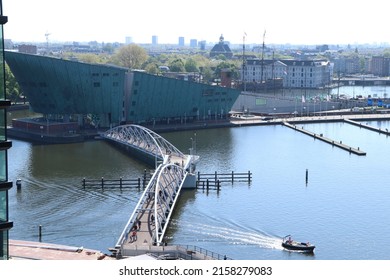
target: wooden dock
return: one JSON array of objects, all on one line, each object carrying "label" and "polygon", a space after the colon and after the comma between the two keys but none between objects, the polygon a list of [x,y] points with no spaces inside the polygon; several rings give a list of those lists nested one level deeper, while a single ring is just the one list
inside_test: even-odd
[{"label": "wooden dock", "polygon": [[379,134],[384,134],[388,136],[390,135],[390,132],[387,128],[383,130],[383,129],[367,125],[368,124],[363,124],[360,122],[359,122],[352,120],[348,119],[344,119],[344,122],[357,126],[363,128],[376,132],[381,133]]},{"label": "wooden dock", "polygon": [[246,172],[242,172],[240,173],[232,171],[231,173],[219,173],[216,171],[213,173],[204,173],[198,172],[197,175],[196,188],[201,189],[213,189],[220,190],[222,183],[229,183],[233,184],[235,182],[246,182],[250,184],[252,180],[252,174],[250,171]]},{"label": "wooden dock", "polygon": [[107,179],[103,177],[99,179],[88,179],[84,178],[82,179],[82,183],[83,189],[92,188],[111,189],[118,188],[122,190],[123,189],[135,188],[139,189],[141,188],[145,189],[151,178],[150,172],[148,173],[145,168],[143,175],[140,177],[132,179],[125,179],[121,177],[118,179]]},{"label": "wooden dock", "polygon": [[287,122],[283,122],[283,125],[290,128],[303,133],[312,137],[316,139],[318,139],[332,145],[357,155],[362,156],[366,155],[366,152],[360,150],[360,148],[353,148],[347,145],[342,143],[342,141],[338,142],[333,140],[329,138],[324,137],[322,134],[317,134],[306,130],[301,127],[296,126],[291,124]]}]

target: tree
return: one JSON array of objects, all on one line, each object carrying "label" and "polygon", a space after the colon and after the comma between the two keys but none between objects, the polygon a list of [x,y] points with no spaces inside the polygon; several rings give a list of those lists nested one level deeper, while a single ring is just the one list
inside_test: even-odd
[{"label": "tree", "polygon": [[147,73],[156,75],[160,73],[162,71],[160,71],[158,66],[154,63],[148,63],[145,67],[145,69]]},{"label": "tree", "polygon": [[101,63],[101,60],[99,56],[95,54],[87,53],[82,53],[84,54],[77,55],[79,61],[92,64],[92,63],[95,64]]},{"label": "tree", "polygon": [[170,61],[169,67],[172,72],[184,72],[185,70],[184,64],[181,58],[178,58],[176,59],[171,62]]},{"label": "tree", "polygon": [[197,62],[192,58],[191,57],[187,59],[185,63],[185,68],[186,72],[198,72],[199,70],[197,66]]},{"label": "tree", "polygon": [[148,57],[146,50],[139,46],[134,44],[132,44],[121,47],[114,56],[113,58],[116,63],[121,66],[126,67],[130,69],[142,69],[143,64],[147,61]]},{"label": "tree", "polygon": [[238,76],[237,66],[232,62],[226,61],[221,61],[217,66],[215,70],[215,76],[216,78],[220,78],[221,74],[221,72],[223,69],[228,70],[232,73],[232,77],[235,78],[239,77]]},{"label": "tree", "polygon": [[5,70],[6,90],[6,98],[15,103],[20,99],[21,95],[21,91],[20,87],[15,78],[8,65],[6,63],[5,65]]},{"label": "tree", "polygon": [[203,68],[202,68],[201,72],[203,79],[204,82],[207,83],[211,83],[213,79],[214,72],[213,71],[210,67],[205,67]]}]

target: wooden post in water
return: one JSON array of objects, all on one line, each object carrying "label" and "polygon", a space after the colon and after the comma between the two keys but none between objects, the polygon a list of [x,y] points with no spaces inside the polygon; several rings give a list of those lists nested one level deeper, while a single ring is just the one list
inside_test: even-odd
[{"label": "wooden post in water", "polygon": [[86,180],[84,176],[83,181],[83,187],[85,190],[86,184]]},{"label": "wooden post in water", "polygon": [[20,178],[16,180],[17,190],[20,190],[21,188],[21,179]]},{"label": "wooden post in water", "polygon": [[209,188],[209,179],[207,179],[206,184],[207,191]]},{"label": "wooden post in water", "polygon": [[252,172],[248,171],[248,183],[252,182],[251,181],[251,173]]},{"label": "wooden post in water", "polygon": [[143,188],[147,187],[146,186],[146,169],[144,169],[143,185]]},{"label": "wooden post in water", "polygon": [[42,225],[39,225],[39,242],[42,242]]},{"label": "wooden post in water", "polygon": [[[138,187],[139,189],[141,185],[140,178],[138,178]],[[146,184],[144,183],[143,183],[144,185]],[[145,180],[144,181],[145,183]]]},{"label": "wooden post in water", "polygon": [[217,191],[221,190],[220,189],[220,180],[217,180]]},{"label": "wooden post in water", "polygon": [[200,181],[200,172],[198,170],[198,181]]},{"label": "wooden post in water", "polygon": [[217,182],[217,171],[215,171],[215,182]]},{"label": "wooden post in water", "polygon": [[104,189],[104,177],[102,177],[101,180],[101,188]]},{"label": "wooden post in water", "polygon": [[306,169],[306,185],[308,182],[308,169]]},{"label": "wooden post in water", "polygon": [[232,171],[231,176],[231,182],[233,185],[234,181],[234,171]]},{"label": "wooden post in water", "polygon": [[120,177],[120,190],[122,190],[122,177]]}]

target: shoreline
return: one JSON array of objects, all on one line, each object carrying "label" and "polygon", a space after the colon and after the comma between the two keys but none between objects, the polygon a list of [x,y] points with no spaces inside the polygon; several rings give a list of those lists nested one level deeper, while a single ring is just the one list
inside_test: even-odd
[{"label": "shoreline", "polygon": [[[184,131],[234,127],[272,125],[282,125],[285,121],[293,124],[310,123],[335,122],[341,122],[347,119],[357,121],[390,120],[390,113],[356,113],[348,111],[333,111],[324,115],[312,116],[275,116],[266,120],[255,118],[232,119],[222,120],[214,120],[200,121],[183,124],[173,124],[145,125],[143,126],[157,133],[164,133]],[[76,143],[99,139],[102,132],[110,129],[94,129],[82,130],[78,133],[66,134],[50,134],[39,132],[29,131],[8,126],[7,130],[9,138],[31,142],[35,144],[59,144]]]}]

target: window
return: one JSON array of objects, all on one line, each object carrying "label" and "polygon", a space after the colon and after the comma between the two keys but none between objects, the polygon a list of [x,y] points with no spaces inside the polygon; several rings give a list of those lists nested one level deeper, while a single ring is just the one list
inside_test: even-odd
[{"label": "window", "polygon": [[100,87],[100,82],[94,82],[93,86],[96,87]]}]

